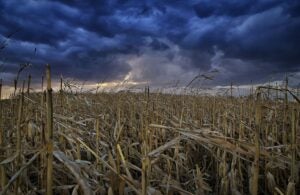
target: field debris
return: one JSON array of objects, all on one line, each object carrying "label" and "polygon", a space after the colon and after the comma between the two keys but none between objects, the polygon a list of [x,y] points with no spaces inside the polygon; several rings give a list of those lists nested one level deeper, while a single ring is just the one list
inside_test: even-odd
[{"label": "field debris", "polygon": [[[279,98],[268,98],[264,92],[265,88],[258,88],[255,94],[245,97],[207,96],[194,95],[151,93],[147,90],[143,93],[124,92],[120,93],[73,93],[62,90],[52,93],[50,75],[49,71],[46,93],[24,92],[24,88],[9,99],[1,100],[0,135],[0,194],[154,194],[295,194],[300,191],[299,180],[299,113],[300,109],[298,101],[283,101]],[[288,93],[285,89],[275,93]]]}]

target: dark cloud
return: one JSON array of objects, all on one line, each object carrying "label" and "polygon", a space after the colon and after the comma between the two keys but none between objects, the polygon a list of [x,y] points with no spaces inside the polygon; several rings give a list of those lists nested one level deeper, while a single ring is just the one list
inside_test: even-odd
[{"label": "dark cloud", "polygon": [[211,1],[207,0],[204,0],[197,3],[193,6],[195,11],[198,16],[203,18],[213,16],[229,16],[234,17],[246,15],[259,13],[274,7],[283,2],[279,0],[247,0],[243,1],[235,0],[228,1],[224,0]]},{"label": "dark cloud", "polygon": [[[37,76],[41,75],[45,64],[50,63],[57,76],[61,74],[83,80],[98,81],[104,79],[108,81],[121,80],[128,77],[137,81],[145,81],[157,85],[166,81],[180,79],[184,83],[197,74],[217,68],[221,70],[213,84],[225,84],[231,81],[238,83],[246,83],[252,80],[261,81],[274,73],[299,72],[300,62],[300,37],[300,3],[296,0],[281,1],[277,0],[248,0],[244,1],[234,0],[230,1],[222,0],[211,1],[207,0],[192,0],[188,1],[172,0],[161,1],[157,0],[117,0],[85,1],[69,1],[59,0],[51,1],[23,0],[19,1],[13,0],[8,1],[0,0],[0,44],[4,42],[8,46],[0,51],[0,62],[6,67],[2,75],[14,75],[20,63],[31,62],[32,66],[27,71]],[[7,36],[19,29],[21,30],[8,39]]]},{"label": "dark cloud", "polygon": [[154,50],[166,50],[170,48],[168,45],[156,39],[155,39],[150,43],[150,47]]}]

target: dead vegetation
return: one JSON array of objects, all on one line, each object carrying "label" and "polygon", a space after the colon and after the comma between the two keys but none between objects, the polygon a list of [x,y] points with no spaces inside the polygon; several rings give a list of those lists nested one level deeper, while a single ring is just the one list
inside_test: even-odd
[{"label": "dead vegetation", "polygon": [[78,94],[68,93],[62,90],[52,95],[50,72],[47,68],[47,90],[43,93],[29,93],[30,81],[29,81],[27,93],[24,93],[25,82],[22,91],[9,99],[1,101],[0,134],[0,194],[147,194],[296,194],[299,190],[299,102],[279,98],[282,93],[286,99],[287,89],[267,89],[274,92],[276,98],[268,99],[263,87],[257,89],[255,96],[241,97],[221,97],[151,93],[146,89],[144,94],[127,92],[117,93]]}]

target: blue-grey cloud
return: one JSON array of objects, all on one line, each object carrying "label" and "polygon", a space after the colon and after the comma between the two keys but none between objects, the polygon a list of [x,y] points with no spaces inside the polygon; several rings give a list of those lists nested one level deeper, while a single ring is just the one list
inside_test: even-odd
[{"label": "blue-grey cloud", "polygon": [[[300,32],[300,1],[292,0],[283,1],[275,0],[249,0],[243,1],[233,0],[229,1],[221,0],[212,1],[204,0],[175,1],[143,0],[66,1],[62,0],[48,1],[26,0],[0,0],[0,44],[5,43],[5,48],[0,50],[0,61],[5,67],[4,71],[5,75],[13,75],[17,70],[20,63],[31,62],[32,66],[27,70],[37,77],[43,72],[44,64],[50,63],[57,76],[61,74],[83,80],[90,80],[97,81],[105,79],[109,81],[122,79],[129,75],[134,79],[138,81],[146,80],[150,83],[157,84],[180,77],[185,83],[194,74],[218,68],[222,71],[213,84],[225,84],[231,81],[238,83],[246,83],[252,80],[259,82],[275,72],[299,72],[300,62],[299,36]],[[17,31],[13,36],[7,37]]]}]

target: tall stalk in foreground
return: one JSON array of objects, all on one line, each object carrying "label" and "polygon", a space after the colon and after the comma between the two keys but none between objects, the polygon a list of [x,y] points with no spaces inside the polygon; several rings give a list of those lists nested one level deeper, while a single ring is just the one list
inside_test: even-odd
[{"label": "tall stalk in foreground", "polygon": [[261,93],[260,89],[258,89],[257,96],[255,112],[255,152],[254,161],[252,167],[252,175],[251,188],[250,190],[252,195],[257,195],[258,193],[258,188],[259,170],[259,165],[260,149],[260,145],[259,140],[260,136],[261,120],[261,114],[262,116],[261,109]]},{"label": "tall stalk in foreground", "polygon": [[47,65],[46,70],[47,87],[46,102],[46,110],[47,114],[46,125],[46,139],[47,149],[46,153],[47,159],[47,184],[46,193],[47,195],[51,195],[53,194],[52,190],[53,176],[53,166],[52,162],[53,158],[53,114],[52,95],[51,80],[50,65]]},{"label": "tall stalk in foreground", "polygon": [[[17,171],[21,166],[21,147],[21,127],[23,111],[24,95],[25,80],[24,82],[23,80],[23,85],[20,96],[19,97],[19,103],[18,114],[17,127],[17,131],[16,135],[17,135],[16,154],[17,153],[16,163],[17,167],[16,165]],[[18,190],[20,182],[20,178],[18,178],[16,182],[15,194],[18,194]]]},{"label": "tall stalk in foreground", "polygon": [[[5,136],[4,137],[5,132],[4,134],[2,115],[2,104],[1,100],[2,88],[2,78],[0,81],[0,147],[3,147],[4,145],[4,138]],[[0,187],[1,189],[5,186],[6,182],[6,177],[5,170],[4,166],[0,165]],[[5,154],[4,150],[2,154],[1,152],[0,155]]]},{"label": "tall stalk in foreground", "polygon": [[286,194],[289,195],[294,195],[296,194],[296,190],[295,186],[297,182],[298,178],[297,179],[297,175],[298,177],[296,160],[297,154],[297,137],[296,139],[297,134],[296,130],[298,122],[297,114],[297,110],[295,109],[293,109],[292,114],[292,119],[291,124],[292,126],[291,131],[292,129],[291,136],[291,170],[289,182],[287,187],[287,191]]}]

